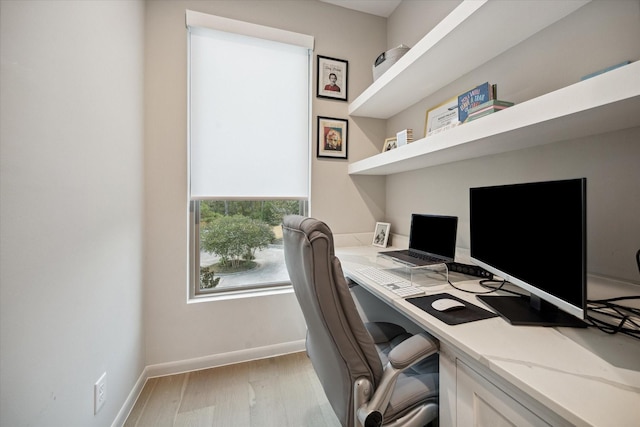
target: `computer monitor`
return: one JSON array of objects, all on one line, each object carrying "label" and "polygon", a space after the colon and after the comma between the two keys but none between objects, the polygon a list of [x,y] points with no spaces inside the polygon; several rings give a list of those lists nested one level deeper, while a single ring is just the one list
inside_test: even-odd
[{"label": "computer monitor", "polygon": [[472,261],[480,266],[529,292],[531,297],[484,295],[478,297],[512,324],[527,325],[585,327],[583,320],[586,312],[586,178],[470,188],[470,254]]}]

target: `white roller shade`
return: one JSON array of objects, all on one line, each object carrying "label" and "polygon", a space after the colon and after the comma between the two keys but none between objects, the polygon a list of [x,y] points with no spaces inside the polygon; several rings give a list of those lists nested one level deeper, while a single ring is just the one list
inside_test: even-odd
[{"label": "white roller shade", "polygon": [[310,109],[310,50],[305,47],[221,31],[190,28],[190,193],[192,199],[234,199],[307,198],[309,194]]}]

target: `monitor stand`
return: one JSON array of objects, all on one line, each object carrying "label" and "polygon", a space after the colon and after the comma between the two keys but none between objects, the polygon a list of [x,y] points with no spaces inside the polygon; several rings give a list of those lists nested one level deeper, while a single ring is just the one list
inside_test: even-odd
[{"label": "monitor stand", "polygon": [[[534,305],[529,297],[484,295],[479,295],[476,297],[492,308],[503,318],[513,325],[526,326],[544,326],[551,327],[555,326],[566,327],[577,327],[584,328],[588,326],[586,322],[547,303],[542,304],[542,309],[536,309]],[[532,301],[536,304],[540,306],[539,301]]]}]

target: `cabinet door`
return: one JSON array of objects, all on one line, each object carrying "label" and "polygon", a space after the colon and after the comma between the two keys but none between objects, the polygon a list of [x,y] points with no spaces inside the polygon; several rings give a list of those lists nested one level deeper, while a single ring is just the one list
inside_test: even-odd
[{"label": "cabinet door", "polygon": [[457,406],[456,410],[457,418],[457,426],[472,427],[500,427],[515,426],[519,427],[530,426],[550,426],[546,422],[527,409],[524,405],[515,400],[464,363],[457,360]]}]

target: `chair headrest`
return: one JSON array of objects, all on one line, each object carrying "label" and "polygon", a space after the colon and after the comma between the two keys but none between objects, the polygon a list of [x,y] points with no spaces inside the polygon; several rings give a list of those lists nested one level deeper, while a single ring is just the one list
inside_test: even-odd
[{"label": "chair headrest", "polygon": [[311,218],[298,215],[289,215],[284,217],[283,222],[283,228],[297,230],[303,233],[311,243],[316,238],[321,236],[328,238],[329,242],[330,255],[334,257],[334,245],[332,232],[327,224],[314,218]]}]

